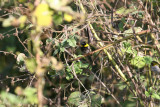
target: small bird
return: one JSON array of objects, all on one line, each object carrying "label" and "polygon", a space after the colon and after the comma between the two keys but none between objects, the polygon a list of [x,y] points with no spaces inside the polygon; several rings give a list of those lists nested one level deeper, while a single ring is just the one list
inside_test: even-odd
[{"label": "small bird", "polygon": [[151,71],[156,73],[160,73],[160,64],[158,62],[154,61],[152,61],[151,64],[150,69],[151,67]]},{"label": "small bird", "polygon": [[81,51],[84,53],[89,53],[90,52],[90,48],[89,44],[84,41],[82,41],[80,42],[81,46]]}]

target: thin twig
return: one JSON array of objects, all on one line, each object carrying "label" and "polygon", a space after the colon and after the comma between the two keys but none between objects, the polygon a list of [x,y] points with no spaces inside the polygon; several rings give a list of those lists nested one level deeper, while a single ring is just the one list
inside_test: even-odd
[{"label": "thin twig", "polygon": [[18,39],[18,40],[22,45],[25,49],[30,55],[32,57],[34,57],[30,51],[29,53],[29,51],[20,39],[18,35],[18,31],[16,27],[16,34],[15,35]]}]

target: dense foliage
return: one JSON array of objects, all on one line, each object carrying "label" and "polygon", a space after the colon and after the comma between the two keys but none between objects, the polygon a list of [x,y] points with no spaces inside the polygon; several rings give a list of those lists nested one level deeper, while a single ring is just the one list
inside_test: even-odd
[{"label": "dense foliage", "polygon": [[[62,106],[71,107],[108,107],[121,106],[125,107],[146,106],[158,106],[160,101],[159,74],[150,71],[150,65],[153,60],[159,62],[160,58],[159,56],[160,50],[159,46],[160,26],[160,2],[157,0],[1,0],[0,3],[0,82],[0,106],[4,107],[19,106],[35,106],[42,107],[53,106],[58,107]],[[83,52],[82,45],[81,45],[82,41],[87,43],[86,47],[91,51],[87,53]]]}]

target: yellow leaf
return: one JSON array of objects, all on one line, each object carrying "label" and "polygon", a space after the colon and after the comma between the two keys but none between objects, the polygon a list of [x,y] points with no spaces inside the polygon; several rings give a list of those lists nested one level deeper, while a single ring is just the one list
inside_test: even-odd
[{"label": "yellow leaf", "polygon": [[39,26],[48,27],[46,26],[51,26],[52,22],[52,16],[53,12],[49,10],[49,8],[48,4],[44,3],[40,4],[39,4],[36,9],[34,13],[35,17],[36,15],[37,21],[37,25]]},{"label": "yellow leaf", "polygon": [[25,5],[29,8],[28,9],[32,11],[34,9],[34,5],[32,3],[28,3]]},{"label": "yellow leaf", "polygon": [[22,15],[19,19],[19,22],[23,24],[26,22],[27,18],[24,14],[23,17]]},{"label": "yellow leaf", "polygon": [[21,3],[27,2],[26,1],[26,0],[17,0]]},{"label": "yellow leaf", "polygon": [[17,86],[15,90],[15,93],[18,95],[22,95],[23,93],[23,89],[19,86]]},{"label": "yellow leaf", "polygon": [[11,26],[13,21],[15,20],[15,17],[11,16],[8,16],[10,17],[4,20],[2,25],[4,26],[2,27],[7,27]]},{"label": "yellow leaf", "polygon": [[50,26],[52,22],[52,17],[50,16],[41,16],[43,17],[39,17],[37,20],[37,24],[40,26]]},{"label": "yellow leaf", "polygon": [[66,13],[64,15],[64,19],[69,22],[71,22],[73,19],[74,18],[70,15]]}]

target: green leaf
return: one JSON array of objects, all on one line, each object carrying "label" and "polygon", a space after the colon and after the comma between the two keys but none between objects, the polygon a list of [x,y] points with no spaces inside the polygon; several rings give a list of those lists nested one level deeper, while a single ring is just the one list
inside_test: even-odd
[{"label": "green leaf", "polygon": [[100,107],[101,106],[102,98],[99,94],[94,94],[96,95],[91,95],[91,107]]},{"label": "green leaf", "polygon": [[66,75],[67,73],[66,78],[68,80],[73,79],[73,77],[72,73],[68,73],[67,71]]},{"label": "green leaf", "polygon": [[140,56],[137,56],[132,59],[131,60],[131,64],[136,67],[139,68],[143,68],[144,67],[146,63],[145,62],[144,57]]},{"label": "green leaf", "polygon": [[120,84],[119,89],[122,90],[127,87],[126,86],[126,85],[121,85]]},{"label": "green leaf", "polygon": [[1,98],[3,101],[3,103],[6,103],[12,105],[16,105],[21,103],[21,100],[19,99],[20,98],[15,95],[7,92],[1,92]]},{"label": "green leaf", "polygon": [[124,7],[119,8],[116,12],[116,14],[121,14],[126,15],[131,13],[132,12],[137,11],[133,8],[130,8],[128,9]]},{"label": "green leaf", "polygon": [[93,29],[99,30],[103,30],[100,25],[96,24],[98,23],[94,23],[91,25],[95,28]]},{"label": "green leaf", "polygon": [[[133,29],[131,28],[129,29],[124,31],[125,35],[126,36],[124,37],[129,36],[133,35]],[[141,27],[140,27],[134,27],[135,33],[137,33],[143,30],[142,29]]]},{"label": "green leaf", "polygon": [[57,47],[57,49],[54,53],[53,55],[57,55],[55,54],[58,53],[60,50],[60,52],[64,52],[65,50],[65,49],[68,45],[67,39],[65,39],[60,43],[58,43],[56,47]]},{"label": "green leaf", "polygon": [[[131,44],[125,44],[124,47],[125,49],[122,50],[123,53],[126,53],[134,55],[138,53],[137,52],[135,49],[132,49]],[[128,43],[130,42],[125,42]]]},{"label": "green leaf", "polygon": [[117,9],[116,14],[123,14],[126,9],[127,8],[122,7],[122,8]]},{"label": "green leaf", "polygon": [[53,53],[53,55],[54,57],[57,53],[58,55],[59,49],[56,49]]},{"label": "green leaf", "polygon": [[122,32],[124,29],[123,27],[124,25],[126,23],[125,18],[122,18],[120,24],[119,22],[118,27]]},{"label": "green leaf", "polygon": [[132,12],[131,15],[133,15],[137,14],[139,18],[143,18],[144,16],[144,11],[143,11],[137,10],[139,11]]},{"label": "green leaf", "polygon": [[60,50],[62,52],[64,52],[65,48],[63,47],[61,47]]},{"label": "green leaf", "polygon": [[148,98],[150,95],[151,94],[147,91],[145,91],[145,94]]},{"label": "green leaf", "polygon": [[67,41],[71,47],[76,47],[76,39],[75,41],[74,37],[71,38],[67,40]]},{"label": "green leaf", "polygon": [[36,62],[34,58],[28,58],[30,59],[26,59],[25,62],[27,69],[32,73],[34,73],[37,65]]},{"label": "green leaf", "polygon": [[160,96],[156,93],[154,93],[150,96],[153,98],[160,100]]},{"label": "green leaf", "polygon": [[36,88],[28,87],[26,89],[25,87],[24,94],[24,95],[29,96],[33,96],[33,93],[34,95],[37,91]]},{"label": "green leaf", "polygon": [[117,84],[116,84],[120,90],[122,90],[128,86],[121,81]]},{"label": "green leaf", "polygon": [[0,107],[7,107],[3,104],[0,104]]},{"label": "green leaf", "polygon": [[56,25],[60,25],[63,21],[62,12],[58,12],[58,13],[53,15],[53,21],[55,24]]},{"label": "green leaf", "polygon": [[87,63],[78,62],[80,63],[80,67],[82,68],[86,68],[90,65]]},{"label": "green leaf", "polygon": [[118,28],[122,31],[125,30],[123,28],[124,24],[121,22],[118,24]]},{"label": "green leaf", "polygon": [[24,94],[26,97],[26,101],[32,104],[37,104],[38,102],[37,96],[36,92],[37,92],[36,88],[29,87],[25,88],[24,93]]},{"label": "green leaf", "polygon": [[81,101],[81,93],[78,91],[74,91],[76,92],[71,93],[68,99],[68,104],[76,106],[79,106]]},{"label": "green leaf", "polygon": [[148,91],[145,91],[145,94],[148,98],[151,94],[151,97],[156,99],[160,100],[160,97],[156,91],[157,90],[154,90],[151,86]]},{"label": "green leaf", "polygon": [[[83,64],[80,60],[79,62],[75,62],[73,65],[73,66],[75,70],[76,74],[82,74],[82,73],[83,69],[88,67],[88,64]],[[67,70],[66,75],[67,73],[66,79],[68,80],[73,78],[74,77],[72,73],[71,72],[72,67],[71,66],[67,66],[66,72]],[[86,73],[83,74],[84,76],[85,74]]]},{"label": "green leaf", "polygon": [[129,42],[123,42],[123,47],[126,48],[130,48],[131,47],[131,43]]},{"label": "green leaf", "polygon": [[153,61],[152,57],[148,56],[144,56],[145,63],[147,64],[151,64],[152,60]]},{"label": "green leaf", "polygon": [[7,46],[7,49],[6,50],[10,52],[15,52],[16,48],[17,47],[11,46]]},{"label": "green leaf", "polygon": [[123,24],[126,23],[124,16],[121,20],[123,23]]},{"label": "green leaf", "polygon": [[151,93],[153,93],[153,89],[154,88],[150,87],[148,92]]}]

